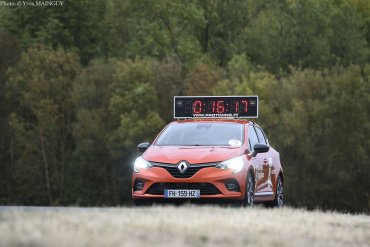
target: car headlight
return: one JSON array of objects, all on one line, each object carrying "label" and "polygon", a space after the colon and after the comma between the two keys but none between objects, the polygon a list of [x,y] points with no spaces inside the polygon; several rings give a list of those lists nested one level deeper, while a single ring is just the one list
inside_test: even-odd
[{"label": "car headlight", "polygon": [[152,164],[140,156],[141,157],[138,157],[135,161],[134,166],[134,170],[136,173],[140,173],[139,172],[138,168],[143,169],[148,169],[152,167]]},{"label": "car headlight", "polygon": [[242,170],[244,166],[244,161],[243,157],[239,156],[222,162],[217,164],[216,167],[220,169],[232,169],[233,171],[233,173],[237,173],[241,171],[243,171]]}]

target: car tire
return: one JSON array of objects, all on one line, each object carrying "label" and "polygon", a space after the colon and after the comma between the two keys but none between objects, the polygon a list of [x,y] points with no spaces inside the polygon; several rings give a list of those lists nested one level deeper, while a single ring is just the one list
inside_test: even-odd
[{"label": "car tire", "polygon": [[281,175],[279,175],[276,186],[275,197],[274,201],[271,202],[271,206],[274,207],[282,208],[284,206],[283,189],[283,180]]},{"label": "car tire", "polygon": [[245,197],[243,203],[244,206],[249,207],[253,207],[254,203],[254,177],[252,172],[249,172],[247,178],[246,182]]}]

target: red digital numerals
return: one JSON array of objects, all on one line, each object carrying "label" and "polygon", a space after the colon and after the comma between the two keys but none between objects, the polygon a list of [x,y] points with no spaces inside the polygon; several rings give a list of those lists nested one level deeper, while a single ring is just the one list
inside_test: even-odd
[{"label": "red digital numerals", "polygon": [[232,113],[247,112],[248,110],[248,103],[245,99],[239,102],[238,101],[226,102],[223,100],[215,101],[211,101],[207,102],[208,104],[205,103],[199,100],[198,100],[193,103],[193,113],[195,114],[208,113],[206,114],[213,113],[221,114],[226,113]]},{"label": "red digital numerals", "polygon": [[224,113],[225,112],[224,101],[218,101],[217,104],[217,113],[220,114]]},{"label": "red digital numerals", "polygon": [[248,108],[248,102],[244,100],[241,101],[242,109],[241,107],[241,112],[247,112]]},{"label": "red digital numerals", "polygon": [[202,109],[202,102],[200,101],[195,101],[194,104],[194,113],[197,114],[201,113]]}]

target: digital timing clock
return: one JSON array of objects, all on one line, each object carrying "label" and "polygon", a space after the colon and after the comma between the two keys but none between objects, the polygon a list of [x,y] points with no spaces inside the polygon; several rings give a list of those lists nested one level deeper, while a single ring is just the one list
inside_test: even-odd
[{"label": "digital timing clock", "polygon": [[174,96],[174,118],[242,118],[258,118],[258,96]]}]

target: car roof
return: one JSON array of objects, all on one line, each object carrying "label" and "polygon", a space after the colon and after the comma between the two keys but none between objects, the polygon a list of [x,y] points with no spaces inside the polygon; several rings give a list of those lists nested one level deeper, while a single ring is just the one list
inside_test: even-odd
[{"label": "car roof", "polygon": [[186,123],[203,122],[213,122],[226,123],[230,123],[247,124],[256,124],[254,121],[250,120],[232,119],[216,119],[208,118],[206,119],[192,119],[176,121],[174,121],[170,124],[175,123]]}]

